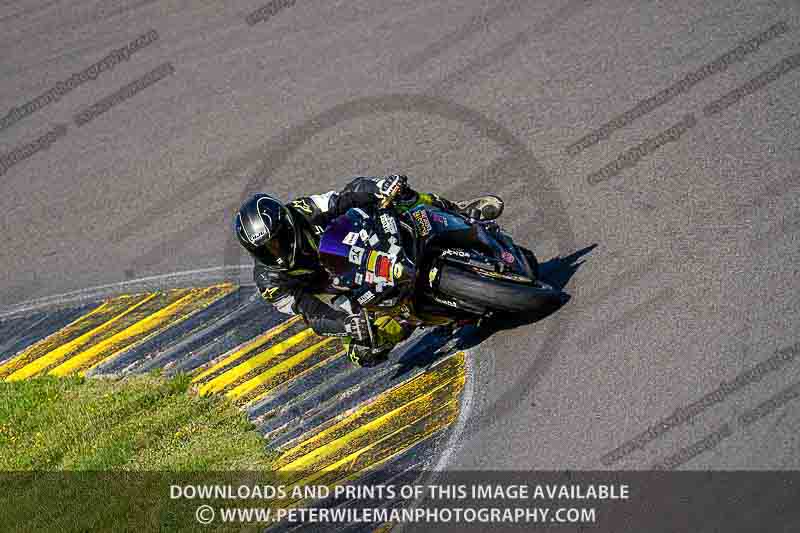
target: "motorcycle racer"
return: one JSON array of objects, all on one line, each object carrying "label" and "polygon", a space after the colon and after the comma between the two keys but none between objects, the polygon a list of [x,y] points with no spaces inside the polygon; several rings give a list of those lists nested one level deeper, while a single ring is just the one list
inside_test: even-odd
[{"label": "motorcycle racer", "polygon": [[480,220],[491,220],[501,215],[504,204],[499,197],[491,196],[455,203],[432,193],[420,193],[409,187],[405,176],[390,175],[375,177],[356,177],[341,191],[297,198],[285,204],[269,194],[257,193],[243,203],[234,220],[234,230],[240,243],[254,258],[254,280],[263,298],[281,312],[287,314],[300,313],[311,330],[320,335],[344,337],[350,359],[359,366],[372,366],[386,359],[393,346],[411,334],[400,323],[390,317],[379,317],[371,326],[376,334],[380,350],[370,350],[366,320],[363,315],[349,312],[334,303],[334,298],[348,291],[336,287],[320,264],[318,254],[320,238],[329,223],[352,208],[372,209],[388,194],[388,189],[399,184],[402,188],[392,204],[400,211],[410,210],[420,203],[469,215]]}]

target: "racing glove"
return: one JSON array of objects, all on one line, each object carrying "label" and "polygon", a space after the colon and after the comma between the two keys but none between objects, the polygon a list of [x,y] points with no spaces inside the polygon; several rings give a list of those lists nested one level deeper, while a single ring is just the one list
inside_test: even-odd
[{"label": "racing glove", "polygon": [[344,321],[345,334],[350,337],[354,343],[368,346],[370,343],[367,320],[363,314],[351,314],[346,317]]},{"label": "racing glove", "polygon": [[381,350],[376,351],[364,346],[362,346],[345,341],[346,352],[350,360],[358,367],[371,367],[388,360],[388,355],[391,350],[391,347]]},{"label": "racing glove", "polygon": [[[390,316],[381,316],[373,321],[372,328],[377,347],[382,347],[387,345],[392,346],[405,339],[407,332],[401,323]],[[345,331],[355,344],[369,346],[370,342],[367,320],[363,314],[353,314],[346,317],[345,322]]]}]

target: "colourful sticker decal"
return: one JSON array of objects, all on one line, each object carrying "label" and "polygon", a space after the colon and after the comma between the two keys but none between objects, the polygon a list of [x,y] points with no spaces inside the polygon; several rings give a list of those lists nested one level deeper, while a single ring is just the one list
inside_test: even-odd
[{"label": "colourful sticker decal", "polygon": [[365,243],[368,241],[369,235],[367,231],[363,229],[361,229],[359,233],[359,235],[362,241]]},{"label": "colourful sticker decal", "polygon": [[438,267],[434,267],[430,269],[429,274],[429,283],[432,288],[434,287],[434,284],[436,277],[438,273]]},{"label": "colourful sticker decal", "polygon": [[358,298],[358,302],[362,305],[366,305],[367,304],[375,298],[375,294],[370,291],[367,291]]},{"label": "colourful sticker decal", "polygon": [[509,252],[504,250],[501,254],[502,260],[509,264],[513,264],[515,260],[513,255]]},{"label": "colourful sticker decal", "polygon": [[380,255],[377,260],[375,272],[376,275],[382,278],[389,279],[391,272],[391,261],[388,256]]},{"label": "colourful sticker decal", "polygon": [[376,261],[377,263],[377,258],[379,257],[380,253],[375,251],[371,251],[368,258],[367,263],[367,267],[368,271],[373,272],[375,271]]},{"label": "colourful sticker decal", "polygon": [[396,222],[392,216],[386,213],[380,215],[380,219],[384,232],[391,234],[397,234],[398,230]]},{"label": "colourful sticker decal", "polygon": [[426,236],[432,231],[432,227],[429,219],[425,210],[419,210],[413,212],[412,216],[419,232],[421,236]]},{"label": "colourful sticker decal", "polygon": [[397,279],[403,276],[403,267],[401,263],[397,262],[394,265],[392,273],[394,278]]},{"label": "colourful sticker decal", "polygon": [[351,246],[348,256],[349,261],[357,265],[361,265],[365,251],[365,249],[357,246]]},{"label": "colourful sticker decal", "polygon": [[445,226],[447,226],[448,225],[447,218],[437,213],[431,213],[431,219]]},{"label": "colourful sticker decal", "polygon": [[342,240],[343,243],[347,245],[355,245],[358,240],[359,236],[357,233],[353,232],[349,232],[346,237]]}]

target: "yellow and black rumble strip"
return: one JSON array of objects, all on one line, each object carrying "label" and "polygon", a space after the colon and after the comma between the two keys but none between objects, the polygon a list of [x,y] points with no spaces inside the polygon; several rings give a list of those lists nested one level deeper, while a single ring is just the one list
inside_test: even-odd
[{"label": "yellow and black rumble strip", "polygon": [[[0,319],[0,380],[15,381],[42,375],[124,375],[159,370],[167,374],[190,373],[194,390],[201,395],[223,394],[245,410],[270,445],[280,451],[275,466],[287,483],[325,485],[356,481],[392,464],[393,470],[422,468],[458,416],[465,375],[465,354],[455,353],[422,362],[401,356],[375,368],[357,368],[348,360],[339,339],[317,336],[298,316],[288,317],[274,312],[258,298],[254,288],[222,283],[204,287],[169,289],[112,296],[102,301],[29,312]],[[286,501],[285,505],[304,505],[302,501]]]}]

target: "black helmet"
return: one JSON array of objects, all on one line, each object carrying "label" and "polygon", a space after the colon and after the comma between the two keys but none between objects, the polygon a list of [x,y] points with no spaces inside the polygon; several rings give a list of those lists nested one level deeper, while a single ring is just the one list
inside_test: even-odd
[{"label": "black helmet", "polygon": [[287,270],[293,268],[295,261],[295,256],[299,243],[299,233],[296,229],[291,213],[280,201],[267,194],[256,194],[243,203],[235,218],[234,229],[239,242],[259,261],[272,270]]}]

